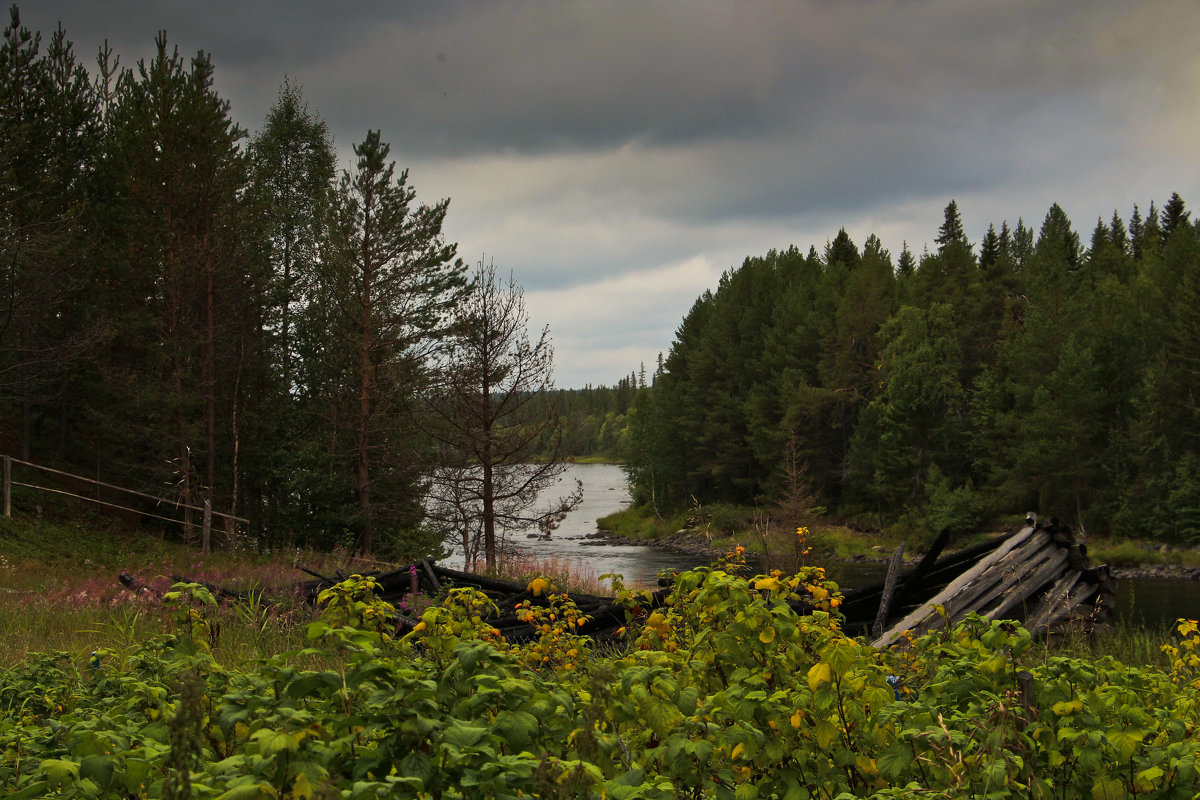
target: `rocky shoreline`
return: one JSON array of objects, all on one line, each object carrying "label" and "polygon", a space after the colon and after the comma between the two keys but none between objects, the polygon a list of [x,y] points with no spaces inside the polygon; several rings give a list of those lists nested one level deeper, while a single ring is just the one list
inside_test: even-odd
[{"label": "rocky shoreline", "polygon": [[625,545],[630,546],[653,546],[697,557],[714,559],[723,554],[723,550],[713,547],[707,538],[699,532],[682,530],[668,536],[654,539],[638,539],[621,536],[607,530],[601,529],[595,533],[585,536],[585,546]]},{"label": "rocky shoreline", "polygon": [[1111,574],[1118,579],[1159,579],[1200,581],[1200,568],[1177,564],[1164,564],[1139,567],[1111,567]]}]

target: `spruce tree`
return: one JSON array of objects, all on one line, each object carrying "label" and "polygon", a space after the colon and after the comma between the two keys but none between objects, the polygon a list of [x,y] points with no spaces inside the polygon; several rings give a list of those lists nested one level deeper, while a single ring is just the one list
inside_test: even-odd
[{"label": "spruce tree", "polygon": [[939,252],[943,252],[952,245],[957,245],[967,250],[971,250],[971,243],[968,241],[956,201],[952,199],[944,210],[944,221],[934,242],[938,245]]},{"label": "spruce tree", "polygon": [[257,358],[269,368],[250,384],[258,412],[246,417],[247,436],[257,443],[246,459],[247,476],[253,483],[247,486],[265,529],[271,533],[323,537],[331,524],[314,508],[329,505],[314,498],[337,492],[337,480],[330,482],[320,441],[327,424],[320,403],[313,403],[310,388],[299,379],[305,371],[297,366],[303,352],[295,320],[303,316],[305,304],[313,299],[335,170],[332,138],[324,121],[308,110],[298,85],[286,79],[277,99],[250,145],[250,198],[256,231],[254,256],[261,262],[265,289]]},{"label": "spruce tree", "polygon": [[324,120],[309,111],[299,86],[290,80],[285,80],[261,130],[254,136],[249,149],[252,185],[257,212],[261,215],[269,248],[273,310],[271,327],[277,331],[277,348],[285,382],[289,382],[295,357],[291,317],[314,281],[318,258],[318,246],[335,177],[336,160],[332,137]]},{"label": "spruce tree", "polygon": [[1178,193],[1173,193],[1163,210],[1161,219],[1162,233],[1164,241],[1177,229],[1188,224],[1190,213],[1186,210],[1184,201]]}]

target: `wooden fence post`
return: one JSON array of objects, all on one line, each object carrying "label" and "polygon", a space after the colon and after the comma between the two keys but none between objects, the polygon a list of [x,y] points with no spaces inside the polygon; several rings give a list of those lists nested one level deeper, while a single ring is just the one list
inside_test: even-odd
[{"label": "wooden fence post", "polygon": [[11,517],[11,475],[12,461],[11,456],[5,455],[2,457],[3,463],[3,516],[7,518]]},{"label": "wooden fence post", "polygon": [[202,528],[202,553],[206,558],[210,553],[212,517],[212,510],[211,499],[206,498],[204,502]]}]

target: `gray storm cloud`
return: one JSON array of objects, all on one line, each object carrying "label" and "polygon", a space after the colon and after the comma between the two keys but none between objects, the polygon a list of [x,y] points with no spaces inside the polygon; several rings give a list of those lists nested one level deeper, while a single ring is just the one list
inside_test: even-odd
[{"label": "gray storm cloud", "polygon": [[[59,20],[85,56],[107,37],[127,65],[150,53],[159,28],[187,55],[202,47],[213,54],[218,91],[231,100],[236,120],[252,131],[259,126],[286,73],[302,85],[310,106],[327,118],[343,157],[368,128],[380,128],[423,199],[452,198],[446,231],[469,261],[488,253],[534,292],[554,293],[554,308],[583,307],[588,312],[554,319],[561,385],[612,381],[624,374],[587,374],[567,364],[614,363],[640,348],[649,362],[712,275],[773,247],[821,245],[844,225],[859,242],[873,230],[895,254],[906,239],[916,252],[935,235],[945,203],[956,197],[975,242],[988,223],[1020,217],[1037,226],[1051,202],[1061,202],[1079,228],[1175,191],[1200,204],[1194,111],[1200,104],[1200,5],[1191,0],[963,2],[959,0],[765,2],[589,0],[408,3],[94,2],[45,0],[21,9],[25,23],[48,33]],[[655,287],[633,326],[621,293],[640,279]],[[607,341],[595,319],[605,315],[626,325]]]}]

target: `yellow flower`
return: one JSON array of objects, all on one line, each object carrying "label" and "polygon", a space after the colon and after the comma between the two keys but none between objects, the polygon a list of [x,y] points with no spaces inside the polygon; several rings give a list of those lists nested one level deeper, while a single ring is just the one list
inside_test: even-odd
[{"label": "yellow flower", "polygon": [[646,620],[646,627],[651,629],[661,637],[666,637],[670,631],[670,626],[665,617],[660,612],[656,611]]}]

